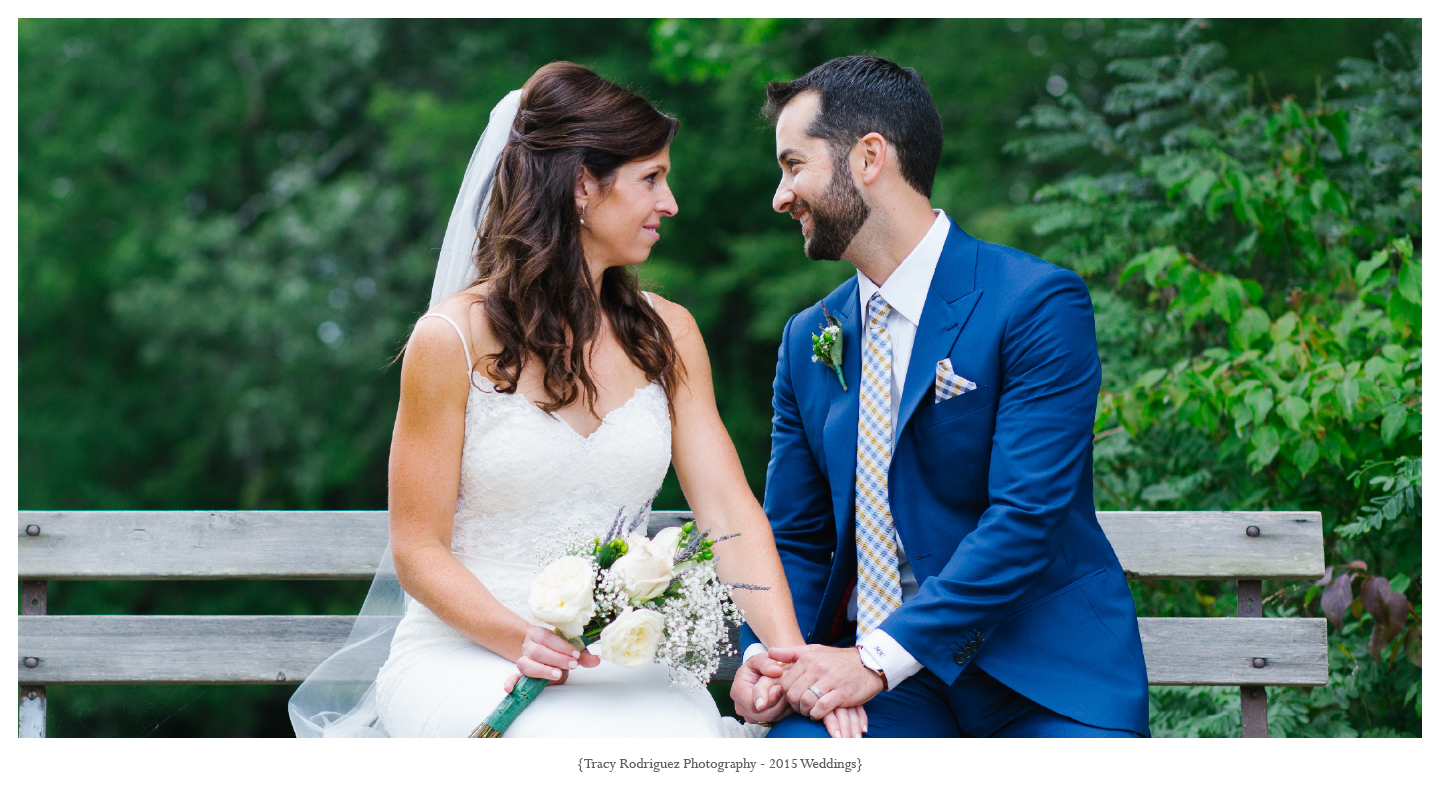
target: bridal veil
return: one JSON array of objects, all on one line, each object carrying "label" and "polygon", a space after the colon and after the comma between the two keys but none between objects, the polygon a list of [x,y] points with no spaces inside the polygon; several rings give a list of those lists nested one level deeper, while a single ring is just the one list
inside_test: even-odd
[{"label": "bridal veil", "polygon": [[[388,658],[393,635],[409,599],[398,582],[388,544],[361,609],[345,645],[311,672],[290,699],[288,710],[297,737],[388,737],[376,707],[375,678]],[[492,110],[489,121],[471,157],[442,242],[430,300],[431,307],[469,285],[477,275],[475,260],[478,231],[488,208],[495,169],[509,137],[520,106],[521,90],[508,93]]]}]

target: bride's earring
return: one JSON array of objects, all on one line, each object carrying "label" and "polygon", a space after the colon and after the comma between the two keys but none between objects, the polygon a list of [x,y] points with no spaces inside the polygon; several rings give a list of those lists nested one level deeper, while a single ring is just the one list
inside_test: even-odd
[{"label": "bride's earring", "polygon": [[585,220],[584,218],[586,207],[582,204],[580,215],[581,213],[580,221],[581,225],[585,225]]}]

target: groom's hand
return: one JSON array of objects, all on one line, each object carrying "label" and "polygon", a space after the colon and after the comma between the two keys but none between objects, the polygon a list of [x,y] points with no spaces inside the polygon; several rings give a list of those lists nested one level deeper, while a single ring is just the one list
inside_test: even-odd
[{"label": "groom's hand", "polygon": [[752,657],[738,669],[731,687],[731,696],[737,713],[749,723],[774,723],[784,718],[791,710],[780,683],[784,669],[780,663],[770,658],[763,652]]},{"label": "groom's hand", "polygon": [[[824,646],[810,646],[797,648],[776,648],[769,651],[771,659],[790,664],[781,679],[788,703],[796,711],[814,720],[820,720],[839,707],[852,707],[863,704],[885,689],[885,683],[881,676],[861,663],[858,650],[852,647],[843,649]],[[812,687],[822,694],[817,697]]]}]

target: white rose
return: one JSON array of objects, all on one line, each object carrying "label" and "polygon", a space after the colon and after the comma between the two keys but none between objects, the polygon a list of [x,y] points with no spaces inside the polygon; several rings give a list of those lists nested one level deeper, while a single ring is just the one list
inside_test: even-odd
[{"label": "white rose", "polygon": [[[614,562],[610,568],[611,574],[623,578],[625,582],[625,595],[635,601],[645,601],[653,598],[664,592],[674,577],[673,568],[674,548],[659,543],[660,536],[653,542],[642,535],[635,533],[626,539],[629,546],[627,554]],[[678,543],[678,539],[673,541],[667,536],[666,542]]]},{"label": "white rose", "polygon": [[653,661],[664,631],[664,618],[654,610],[626,608],[613,622],[602,630],[600,657],[604,660],[626,668],[638,668]]},{"label": "white rose", "polygon": [[663,529],[653,539],[649,540],[651,545],[656,548],[658,552],[663,552],[672,564],[683,536],[680,526]]},{"label": "white rose", "polygon": [[556,560],[539,573],[529,588],[528,605],[534,618],[552,625],[563,635],[578,638],[596,611],[593,595],[595,572],[593,565],[584,559],[566,555]]}]

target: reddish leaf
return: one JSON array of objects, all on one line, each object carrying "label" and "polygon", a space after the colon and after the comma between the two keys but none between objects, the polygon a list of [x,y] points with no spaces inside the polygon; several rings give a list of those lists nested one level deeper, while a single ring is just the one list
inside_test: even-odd
[{"label": "reddish leaf", "polygon": [[1399,636],[1404,630],[1407,619],[1412,607],[1407,598],[1399,592],[1389,591],[1382,600],[1388,616],[1388,629],[1392,637]]},{"label": "reddish leaf", "polygon": [[1368,571],[1368,565],[1362,560],[1356,560],[1348,563],[1349,568]]},{"label": "reddish leaf", "polygon": [[1353,600],[1352,586],[1353,572],[1346,572],[1327,585],[1321,594],[1321,607],[1326,617],[1337,630],[1342,627],[1345,611],[1350,605]]},{"label": "reddish leaf", "polygon": [[1321,587],[1327,586],[1331,582],[1334,568],[1333,566],[1327,566],[1322,577],[1313,585]]},{"label": "reddish leaf", "polygon": [[1391,589],[1388,579],[1381,577],[1372,577],[1362,583],[1360,591],[1360,600],[1365,611],[1370,613],[1376,622],[1377,628],[1383,630],[1383,643],[1387,644],[1403,633],[1411,606],[1404,595]]},{"label": "reddish leaf", "polygon": [[1362,582],[1359,593],[1359,599],[1365,611],[1373,617],[1378,625],[1388,625],[1389,619],[1385,609],[1385,599],[1392,592],[1387,578],[1381,577],[1370,577]]},{"label": "reddish leaf", "polygon": [[1376,662],[1381,660],[1380,653],[1388,643],[1387,636],[1387,631],[1382,624],[1377,621],[1376,625],[1372,633],[1368,646],[1369,653]]},{"label": "reddish leaf", "polygon": [[1412,663],[1417,667],[1421,667],[1421,623],[1416,623],[1411,628],[1406,638],[1405,645],[1407,655]]}]

